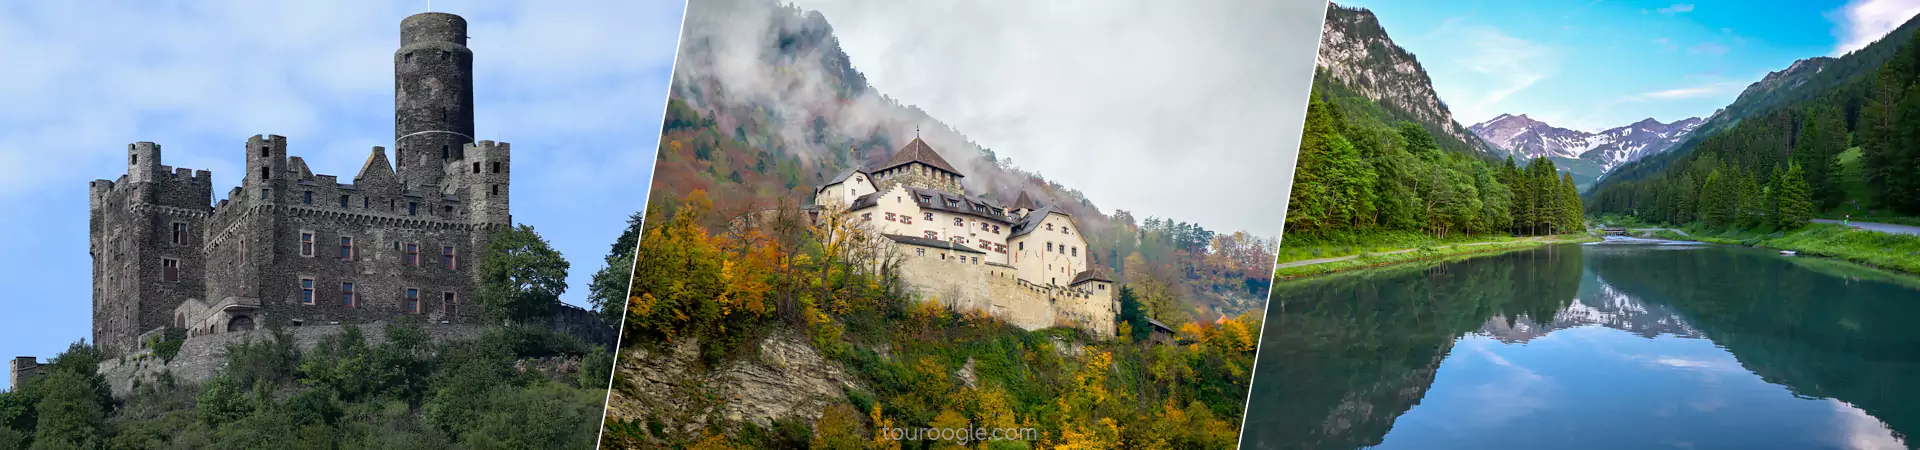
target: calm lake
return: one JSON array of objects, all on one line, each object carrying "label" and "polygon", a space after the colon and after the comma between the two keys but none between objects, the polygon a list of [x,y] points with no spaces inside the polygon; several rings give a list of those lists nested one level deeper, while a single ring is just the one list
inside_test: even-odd
[{"label": "calm lake", "polygon": [[1275,284],[1256,367],[1242,443],[1245,448],[1492,448],[1875,449],[1920,446],[1920,367],[1920,280],[1835,261],[1740,247],[1619,239],[1602,243],[1557,246],[1443,263],[1410,264]]}]

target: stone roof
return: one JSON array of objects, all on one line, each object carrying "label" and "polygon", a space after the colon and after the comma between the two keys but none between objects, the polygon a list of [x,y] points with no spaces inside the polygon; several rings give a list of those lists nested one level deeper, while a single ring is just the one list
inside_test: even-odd
[{"label": "stone roof", "polygon": [[963,176],[935,151],[923,141],[917,137],[898,152],[887,162],[873,169],[873,171],[881,171],[908,164],[918,162],[958,176]]},{"label": "stone roof", "polygon": [[1031,210],[1038,209],[1038,203],[1029,196],[1026,191],[1022,190],[1012,205],[1012,209],[1026,209]]},{"label": "stone roof", "polygon": [[1070,287],[1075,286],[1088,281],[1093,281],[1114,282],[1106,273],[1104,269],[1097,267],[1093,267],[1078,273],[1069,284]]},{"label": "stone roof", "polygon": [[1030,212],[1014,225],[1012,232],[1009,235],[1009,239],[1027,234],[1040,227],[1045,218],[1053,213],[1057,213],[1071,217],[1071,215],[1063,211],[1060,211],[1051,206],[1045,206]]},{"label": "stone roof", "polygon": [[898,243],[908,244],[941,249],[945,249],[967,253],[985,254],[985,252],[977,249],[941,240],[910,236],[891,234],[884,234],[882,235]]}]

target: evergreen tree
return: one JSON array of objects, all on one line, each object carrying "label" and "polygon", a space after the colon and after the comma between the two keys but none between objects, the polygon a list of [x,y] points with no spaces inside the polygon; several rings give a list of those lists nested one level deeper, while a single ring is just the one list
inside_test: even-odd
[{"label": "evergreen tree", "polygon": [[1785,174],[1778,201],[1777,224],[1780,229],[1795,229],[1805,226],[1813,214],[1814,208],[1811,189],[1807,181],[1803,167],[1794,162]]}]

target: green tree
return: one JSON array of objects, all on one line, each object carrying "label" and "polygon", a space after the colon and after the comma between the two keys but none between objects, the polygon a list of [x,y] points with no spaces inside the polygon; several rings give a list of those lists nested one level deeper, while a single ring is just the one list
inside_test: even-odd
[{"label": "green tree", "polygon": [[634,263],[634,252],[638,245],[638,240],[643,228],[644,216],[642,212],[634,212],[627,220],[628,227],[617,237],[605,259],[605,265],[593,275],[590,282],[588,298],[594,309],[608,325],[618,327],[625,310]]},{"label": "green tree", "polygon": [[494,233],[480,264],[479,275],[481,282],[479,297],[489,319],[509,323],[516,323],[550,315],[567,287],[565,278],[570,264],[528,225],[520,225]]},{"label": "green tree", "polygon": [[1778,226],[1782,229],[1795,229],[1806,225],[1813,214],[1814,207],[1811,190],[1805,178],[1806,176],[1801,165],[1793,163],[1784,176],[1784,180],[1776,201],[1778,210],[1775,214]]},{"label": "green tree", "polygon": [[66,370],[54,370],[35,382],[42,396],[36,408],[38,419],[33,449],[87,449],[98,448],[105,439],[105,407],[92,387],[88,375]]}]

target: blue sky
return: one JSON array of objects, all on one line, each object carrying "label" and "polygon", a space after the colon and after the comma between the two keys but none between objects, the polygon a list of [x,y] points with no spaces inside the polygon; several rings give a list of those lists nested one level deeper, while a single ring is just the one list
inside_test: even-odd
[{"label": "blue sky", "polygon": [[[129,142],[151,141],[163,144],[164,165],[213,170],[216,201],[237,183],[243,143],[252,134],[287,135],[290,155],[303,156],[314,172],[352,177],[375,145],[391,147],[393,120],[392,52],[398,47],[398,23],[407,15],[426,11],[427,2],[7,2],[0,9],[0,115],[0,195],[1,269],[15,286],[0,298],[0,356],[52,356],[75,340],[90,337],[91,286],[88,241],[87,181],[118,178],[126,169],[121,153]],[[516,221],[535,226],[573,265],[565,301],[584,305],[588,281],[631,214],[643,207],[684,4],[680,1],[507,1],[437,0],[432,9],[466,16],[475,58],[478,138],[511,142],[516,153],[513,210]]]},{"label": "blue sky", "polygon": [[1432,77],[1437,91],[1461,123],[1469,125],[1506,113],[1523,114],[1556,126],[1590,131],[1624,125],[1649,117],[1665,122],[1709,114],[1733,101],[1747,85],[1802,58],[1839,55],[1870,43],[1920,11],[1920,0],[1792,1],[1742,1],[1692,0],[1653,2],[1578,0],[1506,2],[1470,1],[1455,2],[1360,0],[1335,3],[1372,8],[1396,43],[1414,53]]}]

